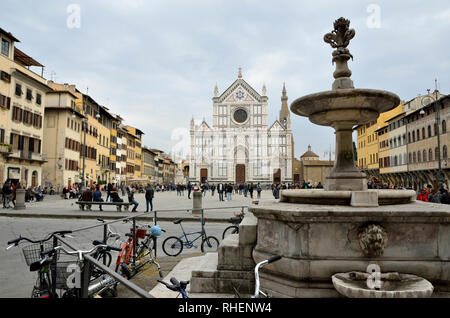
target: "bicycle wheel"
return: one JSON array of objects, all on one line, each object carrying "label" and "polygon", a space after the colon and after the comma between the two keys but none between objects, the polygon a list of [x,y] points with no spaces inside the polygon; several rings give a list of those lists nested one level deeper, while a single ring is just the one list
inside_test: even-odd
[{"label": "bicycle wheel", "polygon": [[225,239],[225,237],[231,234],[235,234],[239,233],[239,227],[234,225],[227,227],[224,231],[222,237],[222,239]]},{"label": "bicycle wheel", "polygon": [[[103,257],[105,257],[105,266],[109,267],[111,265],[112,259],[112,255],[108,252],[105,251],[95,256],[95,259],[99,261],[99,262],[103,264]],[[96,267],[95,266],[91,274],[91,277],[94,279],[104,274],[105,272],[102,270]]]},{"label": "bicycle wheel", "polygon": [[205,240],[202,241],[201,247],[201,251],[204,253],[210,252],[214,252],[218,250],[219,245],[219,241],[216,237],[212,236],[208,236]]},{"label": "bicycle wheel", "polygon": [[172,236],[164,240],[162,247],[165,254],[169,256],[176,256],[180,254],[182,252],[183,248],[183,242],[178,237]]}]

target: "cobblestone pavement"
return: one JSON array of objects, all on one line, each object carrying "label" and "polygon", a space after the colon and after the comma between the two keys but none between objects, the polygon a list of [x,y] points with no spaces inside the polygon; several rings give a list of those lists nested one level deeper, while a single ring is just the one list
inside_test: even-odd
[{"label": "cobblestone pavement", "polygon": [[[47,195],[42,202],[36,202],[26,203],[26,210],[0,209],[0,216],[9,216],[67,218],[89,218],[106,217],[117,218],[135,215],[134,213],[128,212],[117,212],[115,207],[103,207],[104,212],[100,212],[97,207],[93,207],[93,211],[81,211],[75,203],[76,199],[64,200],[58,195]],[[203,208],[212,210],[205,210],[205,217],[219,221],[226,221],[236,213],[240,212],[240,206],[250,206],[255,199],[234,193],[231,201],[219,201],[217,193],[212,196],[209,190],[207,194],[202,200]],[[182,196],[177,196],[176,190],[172,192],[157,192],[153,201],[154,205],[154,210],[172,210],[158,212],[158,217],[162,220],[172,220],[176,218],[182,218],[189,217],[192,215],[186,211],[192,209],[193,201],[188,199],[187,192]],[[145,212],[146,208],[145,198],[143,193],[135,194],[135,198],[139,203],[137,212]],[[267,190],[262,192],[260,203],[265,202],[274,201],[271,191]],[[148,218],[152,218],[154,213],[149,213]],[[124,202],[128,202],[128,198],[124,198]],[[104,200],[106,196],[104,193]]]},{"label": "cobblestone pavement", "polygon": [[[30,244],[25,242],[18,247],[14,247],[7,251],[5,250],[8,241],[16,238],[20,235],[28,237],[32,239],[39,239],[44,237],[49,233],[59,230],[73,230],[96,224],[96,220],[75,220],[34,218],[0,217],[0,283],[0,297],[30,297],[31,291],[36,279],[36,273],[30,272],[25,262],[22,251],[20,247]],[[170,222],[162,222],[158,224],[167,231],[158,241],[158,257],[161,258],[163,274],[167,274],[180,258],[173,259],[165,257],[161,247],[165,237],[182,234],[180,227]],[[72,242],[83,249],[92,247],[91,242],[96,239],[101,239],[103,234],[102,226],[100,227],[72,234],[73,238],[67,238],[68,241]],[[209,235],[214,235],[220,240],[223,231],[228,224],[206,223],[206,230]],[[140,286],[148,290],[152,288],[156,282],[150,277],[136,278]],[[130,230],[130,224],[117,223],[112,225],[114,231],[122,234]],[[200,230],[200,223],[183,223],[186,232]],[[181,256],[184,257],[193,253],[199,253],[201,248],[194,248],[189,250],[183,250]],[[113,262],[114,262],[118,252],[113,252]],[[124,295],[131,295],[127,290]],[[121,240],[124,240],[125,236],[123,234]],[[116,243],[119,247],[121,242]]]},{"label": "cobblestone pavement", "polygon": [[[108,220],[137,214],[129,212],[117,212],[114,207],[104,207],[105,212],[91,211],[81,211],[75,203],[76,199],[64,200],[58,195],[47,195],[42,202],[36,202],[26,203],[26,210],[0,209],[0,264],[0,297],[29,297],[36,278],[36,273],[30,272],[25,262],[21,248],[14,247],[6,251],[7,241],[14,239],[20,235],[35,239],[39,239],[56,230],[74,230],[99,223],[94,218],[101,217]],[[176,190],[172,192],[156,192],[154,200],[154,209],[161,210],[177,210],[168,212],[158,212],[158,224],[167,231],[158,241],[158,256],[161,261],[163,273],[167,274],[180,259],[192,254],[199,253],[200,249],[183,250],[179,258],[166,258],[161,247],[164,237],[182,234],[179,225],[174,225],[171,221],[178,218],[187,218],[183,225],[187,232],[200,230],[200,224],[187,210],[192,208],[192,201],[187,198],[187,190],[183,196],[177,196]],[[206,210],[205,215],[209,220],[206,224],[207,235],[214,235],[221,241],[222,232],[229,225],[224,223],[235,213],[241,212],[239,206],[250,206],[255,199],[234,193],[231,201],[219,202],[217,192],[212,196],[209,190],[207,194],[202,200],[204,208],[224,208],[220,209]],[[76,233],[73,238],[68,239],[81,248],[90,248],[93,240],[102,238],[104,228],[100,227]],[[137,284],[145,289],[149,290],[156,284],[154,277],[146,277],[136,278]],[[123,234],[129,231],[130,224],[116,223],[111,228],[116,232]],[[144,194],[140,193],[135,195],[135,199],[139,202],[138,212],[145,212],[146,205]],[[274,201],[271,191],[263,191],[259,202]],[[154,213],[150,213],[145,221],[152,220]],[[128,291],[123,290],[124,295],[131,296]],[[129,201],[125,197],[123,201]],[[122,240],[126,237],[122,234]]]}]

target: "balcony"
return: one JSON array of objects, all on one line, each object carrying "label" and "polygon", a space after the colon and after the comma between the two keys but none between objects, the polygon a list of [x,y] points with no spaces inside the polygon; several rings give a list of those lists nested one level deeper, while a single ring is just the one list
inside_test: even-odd
[{"label": "balcony", "polygon": [[12,153],[12,149],[11,145],[4,144],[0,144],[0,154],[10,154]]},{"label": "balcony", "polygon": [[9,158],[13,158],[25,160],[36,161],[40,161],[42,162],[47,161],[45,157],[42,154],[33,152],[15,149],[13,149],[10,154],[9,157]]}]

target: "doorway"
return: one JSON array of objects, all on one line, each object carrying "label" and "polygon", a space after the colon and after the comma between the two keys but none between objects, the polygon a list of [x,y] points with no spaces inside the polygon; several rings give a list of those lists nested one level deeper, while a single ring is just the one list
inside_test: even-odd
[{"label": "doorway", "polygon": [[274,172],[273,177],[273,183],[277,184],[281,182],[281,169],[278,169]]},{"label": "doorway", "polygon": [[201,169],[200,170],[200,181],[201,183],[205,183],[207,182],[208,174],[208,169],[204,168],[203,168]]},{"label": "doorway", "polygon": [[246,182],[245,175],[245,164],[237,164],[236,167],[236,184],[243,184]]}]

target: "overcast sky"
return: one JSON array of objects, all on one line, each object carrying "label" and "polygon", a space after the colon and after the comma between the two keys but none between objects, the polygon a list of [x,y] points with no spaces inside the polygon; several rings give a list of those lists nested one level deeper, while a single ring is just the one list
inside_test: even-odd
[{"label": "overcast sky", "polygon": [[[353,0],[340,1],[236,0],[122,0],[65,1],[61,0],[0,0],[0,26],[22,41],[16,46],[46,66],[45,77],[63,83],[76,84],[79,90],[85,93],[87,88],[94,99],[125,119],[125,123],[142,129],[145,134],[143,144],[168,152],[180,142],[180,133],[189,129],[190,118],[212,120],[212,98],[216,82],[221,93],[237,78],[237,69],[242,66],[244,79],[258,91],[266,84],[269,101],[269,123],[273,122],[279,114],[282,85],[285,81],[290,103],[303,95],[330,89],[332,82],[331,47],[323,41],[323,35],[333,29],[333,21],[341,16],[350,19],[356,34],[349,47],[355,59],[349,63],[355,87],[383,89],[397,93],[402,100],[407,100],[434,88],[434,79],[438,78],[441,93],[448,94],[450,90],[450,2],[446,0],[373,1]],[[331,128],[312,125],[308,119],[291,114],[296,157],[306,151],[309,143],[321,158],[331,145],[334,150],[334,134]],[[77,8],[81,11],[78,21]]]}]

